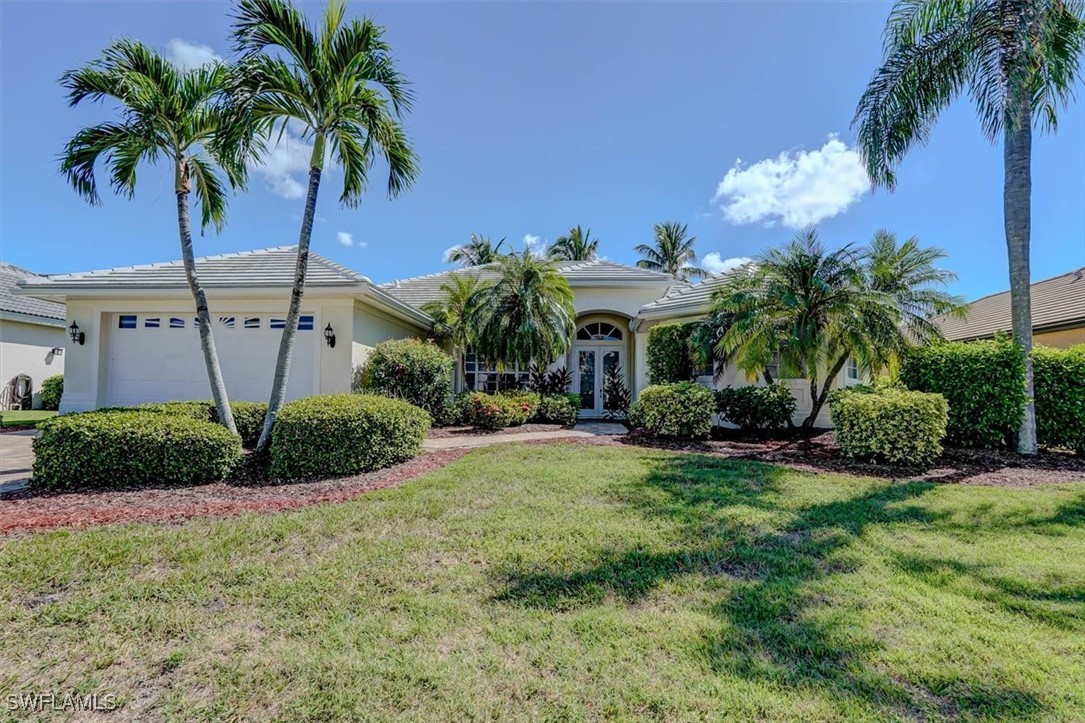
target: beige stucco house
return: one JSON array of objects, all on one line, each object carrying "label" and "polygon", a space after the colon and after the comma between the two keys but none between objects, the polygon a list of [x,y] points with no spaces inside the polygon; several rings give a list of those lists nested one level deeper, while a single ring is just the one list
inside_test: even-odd
[{"label": "beige stucco house", "polygon": [[39,392],[41,383],[46,377],[64,373],[65,309],[63,304],[22,295],[16,293],[17,283],[22,279],[39,277],[27,270],[8,264],[0,264],[0,408],[8,408],[11,402],[7,397],[7,386],[17,375],[26,375],[30,377],[33,389],[33,405],[40,406]]},{"label": "beige stucco house", "polygon": [[[153,401],[208,398],[210,394],[195,324],[192,300],[180,261],[23,280],[18,293],[67,304],[68,323],[76,323],[84,336],[83,344],[66,340],[67,370],[61,412]],[[421,310],[426,303],[441,298],[441,285],[454,270],[377,285],[362,275],[312,253],[287,397],[350,391],[352,372],[376,344],[387,339],[429,335],[433,320]],[[615,364],[623,370],[634,395],[647,385],[646,353],[649,330],[658,323],[698,319],[707,312],[712,291],[722,283],[722,276],[694,286],[677,283],[668,275],[604,260],[566,263],[559,267],[573,292],[578,327],[568,356],[557,363],[573,371],[573,390],[581,395],[583,417],[601,416],[603,372]],[[259,401],[268,398],[275,358],[293,276],[296,247],[290,246],[197,259],[197,267],[211,304],[218,353],[231,398]],[[466,376],[457,371],[456,388],[491,389],[498,373],[469,355]],[[721,380],[704,379],[705,384],[750,384],[741,373],[729,369]],[[810,409],[808,397],[796,381],[797,421]],[[859,374],[854,368],[842,371],[838,383],[847,384],[850,373]],[[485,277],[496,272],[483,266],[472,271]],[[504,369],[504,373],[527,375],[527,369]],[[828,425],[827,411],[819,422]]]}]

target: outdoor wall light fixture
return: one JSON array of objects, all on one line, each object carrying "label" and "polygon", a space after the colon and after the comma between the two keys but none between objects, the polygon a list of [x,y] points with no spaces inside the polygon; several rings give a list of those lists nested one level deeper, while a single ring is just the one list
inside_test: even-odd
[{"label": "outdoor wall light fixture", "polygon": [[68,328],[69,335],[73,343],[81,345],[85,344],[85,333],[81,331],[77,323],[74,320]]},{"label": "outdoor wall light fixture", "polygon": [[336,343],[336,337],[333,329],[330,323],[329,323],[324,330],[324,337],[326,341],[329,348],[334,348]]}]

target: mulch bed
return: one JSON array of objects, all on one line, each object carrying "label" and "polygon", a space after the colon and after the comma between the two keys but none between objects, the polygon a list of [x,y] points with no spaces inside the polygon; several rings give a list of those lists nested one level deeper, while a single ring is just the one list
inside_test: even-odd
[{"label": "mulch bed", "polygon": [[568,428],[558,424],[550,424],[532,423],[490,431],[478,429],[470,426],[433,427],[428,434],[428,438],[452,438],[456,437],[488,435],[497,436],[508,434],[512,434],[559,431]]},{"label": "mulch bed", "polygon": [[253,512],[259,513],[283,511],[316,504],[344,502],[374,490],[388,488],[448,464],[467,453],[469,449],[453,449],[426,453],[404,464],[357,476],[306,482],[278,483],[224,482],[195,486],[61,492],[26,489],[0,496],[0,534],[54,528],[78,528],[106,524],[140,522],[175,522],[194,517],[224,517]]}]

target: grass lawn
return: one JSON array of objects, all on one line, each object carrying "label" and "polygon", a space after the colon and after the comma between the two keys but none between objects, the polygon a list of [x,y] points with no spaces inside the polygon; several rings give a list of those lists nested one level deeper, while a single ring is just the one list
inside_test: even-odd
[{"label": "grass lawn", "polygon": [[57,415],[57,411],[41,410],[5,410],[0,412],[0,428],[28,428],[35,427],[38,423],[52,418]]},{"label": "grass lawn", "polygon": [[1085,484],[1013,489],[885,482],[799,472],[769,465],[630,447],[565,445],[487,447],[404,485],[345,503],[265,516],[42,533],[0,541],[0,690],[117,693],[128,717],[195,719],[589,719],[604,718],[810,720],[1014,719],[1081,720],[1085,715]]}]

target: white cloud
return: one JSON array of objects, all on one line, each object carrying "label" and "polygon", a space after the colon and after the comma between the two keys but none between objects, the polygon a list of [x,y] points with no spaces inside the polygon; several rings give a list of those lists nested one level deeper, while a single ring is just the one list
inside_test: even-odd
[{"label": "white cloud", "polygon": [[195,68],[222,59],[211,47],[177,38],[169,40],[167,47],[167,57],[176,65],[185,69]]},{"label": "white cloud", "polygon": [[252,170],[266,180],[268,190],[285,199],[296,200],[305,197],[307,188],[297,176],[305,178],[309,171],[313,146],[296,135],[288,128],[280,137],[276,131],[269,142],[269,148],[260,163],[253,165]]},{"label": "white cloud", "polygon": [[711,252],[704,256],[701,263],[701,267],[713,274],[720,274],[752,261],[750,257],[732,257],[724,259],[719,252]]},{"label": "white cloud", "polygon": [[451,256],[454,252],[458,251],[461,247],[460,245],[455,245],[446,249],[443,254],[442,258],[444,263],[451,263]]},{"label": "white cloud", "polygon": [[838,215],[848,209],[871,185],[858,152],[848,147],[833,133],[819,150],[784,152],[775,158],[764,159],[746,167],[739,158],[719,184],[713,200],[720,204],[725,218],[735,224],[763,223],[770,226],[778,223],[791,228],[799,228]]},{"label": "white cloud", "polygon": [[532,234],[525,234],[523,239],[524,248],[536,256],[540,256],[543,254],[545,245],[540,236]]},{"label": "white cloud", "polygon": [[337,234],[337,241],[343,246],[349,248],[354,246],[355,242],[352,234],[344,231],[339,231]]}]

